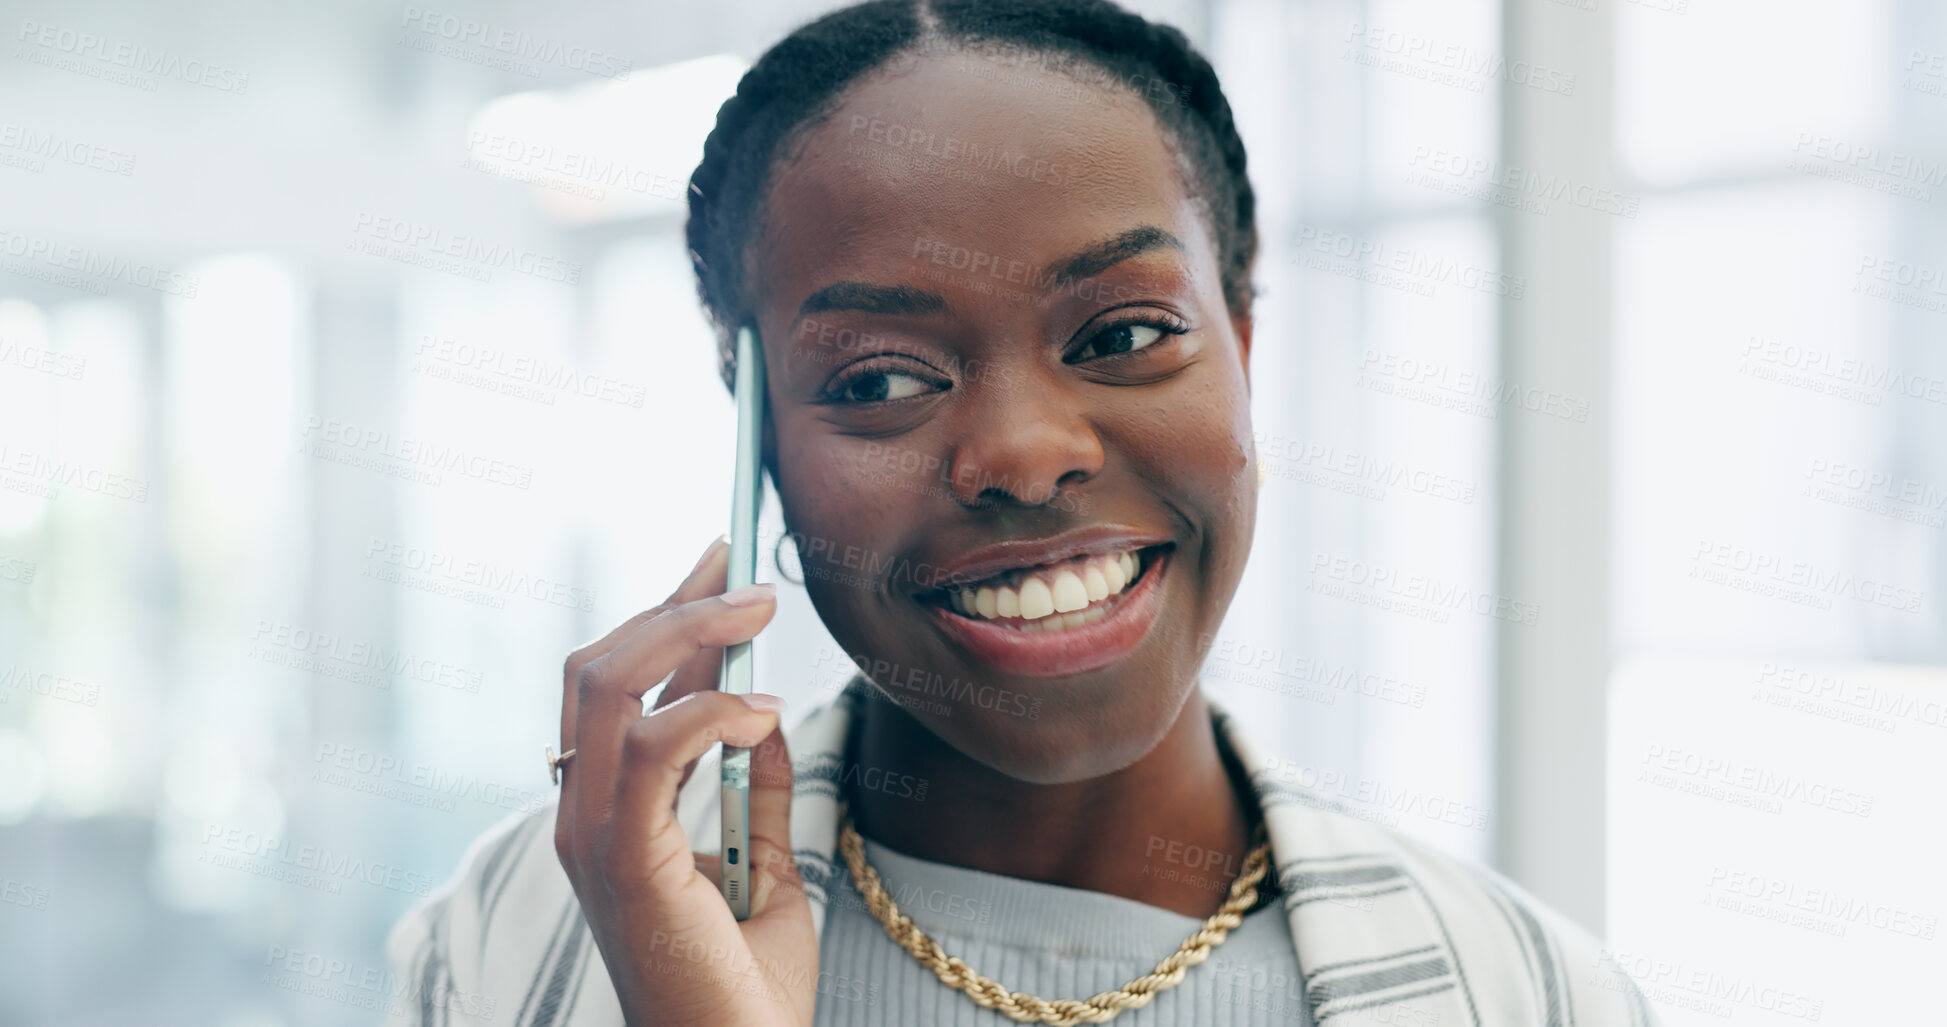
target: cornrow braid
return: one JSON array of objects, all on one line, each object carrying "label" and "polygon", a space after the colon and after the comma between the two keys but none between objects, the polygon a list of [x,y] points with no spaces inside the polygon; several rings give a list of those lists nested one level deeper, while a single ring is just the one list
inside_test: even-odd
[{"label": "cornrow braid", "polygon": [[686,236],[702,302],[718,331],[720,371],[727,386],[733,381],[734,330],[754,316],[745,281],[745,249],[760,218],[776,164],[788,142],[836,110],[847,87],[901,56],[955,49],[1042,59],[1045,66],[1141,95],[1169,133],[1188,182],[1203,204],[1219,249],[1220,276],[1226,304],[1234,316],[1248,316],[1254,295],[1250,272],[1257,248],[1254,193],[1248,179],[1245,149],[1213,68],[1177,29],[1149,21],[1106,0],[870,0],[826,15],[801,27],[762,54],[721,107],[689,186]]}]

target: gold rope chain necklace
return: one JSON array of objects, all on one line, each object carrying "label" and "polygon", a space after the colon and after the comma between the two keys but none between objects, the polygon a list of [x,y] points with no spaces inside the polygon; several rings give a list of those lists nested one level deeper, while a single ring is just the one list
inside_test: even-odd
[{"label": "gold rope chain necklace", "polygon": [[1027,993],[1011,992],[995,981],[977,973],[957,957],[951,956],[902,913],[884,888],[875,869],[866,860],[862,838],[854,828],[847,808],[841,808],[839,844],[854,883],[868,908],[893,941],[901,945],[948,986],[964,993],[980,1007],[997,1010],[1013,1021],[1069,1027],[1079,1023],[1104,1023],[1123,1011],[1147,1006],[1156,994],[1180,984],[1188,968],[1199,964],[1243,922],[1243,914],[1257,902],[1257,886],[1269,867],[1270,845],[1262,820],[1254,831],[1255,845],[1250,851],[1224,905],[1149,974],[1132,980],[1115,990],[1101,993],[1085,1000],[1063,999],[1049,1001]]}]

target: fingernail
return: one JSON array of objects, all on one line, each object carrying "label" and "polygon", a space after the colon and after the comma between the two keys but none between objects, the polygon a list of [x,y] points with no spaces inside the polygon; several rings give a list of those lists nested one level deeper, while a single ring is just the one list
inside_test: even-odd
[{"label": "fingernail", "polygon": [[707,563],[719,548],[728,545],[728,537],[720,534],[706,549],[702,556],[693,567],[690,573],[692,576]]},{"label": "fingernail", "polygon": [[759,582],[722,593],[721,599],[727,604],[738,607],[752,606],[775,598],[775,584],[768,582]]},{"label": "fingernail", "polygon": [[768,712],[781,713],[786,709],[786,704],[782,697],[773,694],[755,693],[747,693],[740,696],[747,705],[757,712]]}]

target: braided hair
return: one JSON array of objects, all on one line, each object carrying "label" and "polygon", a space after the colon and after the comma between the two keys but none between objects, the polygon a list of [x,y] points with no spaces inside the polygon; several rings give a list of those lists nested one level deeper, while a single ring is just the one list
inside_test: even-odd
[{"label": "braided hair", "polygon": [[1220,282],[1231,315],[1248,316],[1254,293],[1249,277],[1257,246],[1254,194],[1246,173],[1246,153],[1214,71],[1179,30],[1144,19],[1107,0],[869,0],[808,22],[767,51],[743,76],[734,95],[723,103],[690,182],[686,238],[702,301],[718,331],[720,369],[727,386],[734,378],[734,331],[754,316],[746,291],[744,254],[754,223],[761,218],[775,163],[788,142],[832,113],[849,85],[904,56],[955,50],[1014,58],[1136,93],[1146,101],[1166,130],[1219,246]]}]

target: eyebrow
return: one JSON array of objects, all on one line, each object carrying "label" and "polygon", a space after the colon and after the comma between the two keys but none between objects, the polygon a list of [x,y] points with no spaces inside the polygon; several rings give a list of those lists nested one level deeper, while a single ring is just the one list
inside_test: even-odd
[{"label": "eyebrow", "polygon": [[933,292],[901,286],[887,286],[855,281],[839,281],[816,290],[802,303],[798,312],[799,317],[822,312],[848,310],[871,313],[919,316],[941,314],[948,310],[943,296]]},{"label": "eyebrow", "polygon": [[[847,280],[826,285],[813,292],[799,307],[798,317],[839,310],[892,315],[927,316],[948,313],[948,303],[939,293],[903,286],[890,286]],[[1050,292],[1073,280],[1090,278],[1121,262],[1152,250],[1164,248],[1186,251],[1184,244],[1174,235],[1154,225],[1142,225],[1090,246],[1051,265],[1046,279]]]},{"label": "eyebrow", "polygon": [[1144,225],[1126,231],[1112,238],[1088,247],[1052,266],[1054,283],[1092,277],[1123,261],[1154,249],[1167,248],[1185,251],[1184,244],[1172,234],[1156,226]]}]

